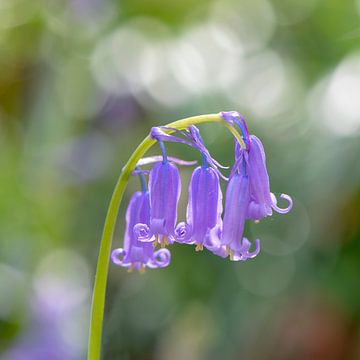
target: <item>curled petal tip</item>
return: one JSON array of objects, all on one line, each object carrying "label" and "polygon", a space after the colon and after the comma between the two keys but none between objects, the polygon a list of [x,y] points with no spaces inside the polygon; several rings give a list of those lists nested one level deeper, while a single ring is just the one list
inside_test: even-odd
[{"label": "curled petal tip", "polygon": [[260,250],[260,241],[261,240],[257,239],[255,241],[255,250],[251,252],[247,251],[246,256],[247,259],[251,259],[256,257],[259,254]]},{"label": "curled petal tip", "polygon": [[153,237],[149,227],[147,224],[146,224],[139,223],[135,225],[133,229],[134,234],[137,240],[143,242],[151,242],[153,241]]},{"label": "curled petal tip", "polygon": [[155,252],[154,253],[152,259],[149,261],[148,266],[148,267],[153,268],[161,268],[166,267],[170,264],[171,258],[171,254],[169,250],[164,248],[162,248]]},{"label": "curled petal tip", "polygon": [[119,249],[114,249],[111,254],[111,260],[115,265],[119,266],[123,266],[123,261],[119,259],[119,255],[120,256],[124,257],[125,255],[125,251],[121,248],[117,248]]},{"label": "curled petal tip", "polygon": [[189,243],[190,238],[191,240],[192,233],[191,228],[187,223],[183,222],[182,222],[178,224],[175,229],[175,241],[179,243]]},{"label": "curled petal tip", "polygon": [[272,204],[272,208],[277,212],[281,214],[286,214],[290,212],[292,208],[293,204],[293,200],[292,199],[289,195],[285,194],[281,194],[280,197],[280,198],[288,201],[288,206],[285,208],[281,208],[277,206],[277,200],[274,194],[272,192],[271,194]]},{"label": "curled petal tip", "polygon": [[252,244],[251,243],[247,238],[243,238],[242,244],[242,248],[238,251],[235,251],[234,255],[230,258],[233,261],[246,261],[246,260],[255,258],[260,252],[260,240],[258,239],[255,240],[255,248],[253,251],[249,251],[250,248]]}]

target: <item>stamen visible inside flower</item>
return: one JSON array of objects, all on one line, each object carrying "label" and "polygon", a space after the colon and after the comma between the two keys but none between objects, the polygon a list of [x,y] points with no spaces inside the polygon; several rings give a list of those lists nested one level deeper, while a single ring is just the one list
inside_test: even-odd
[{"label": "stamen visible inside flower", "polygon": [[200,243],[196,245],[195,250],[196,252],[203,251],[203,245],[204,244]]},{"label": "stamen visible inside flower", "polygon": [[145,267],[144,263],[141,263],[140,265],[139,272],[142,274],[146,273],[145,272]]},{"label": "stamen visible inside flower", "polygon": [[230,248],[227,244],[225,250],[226,248],[226,256],[228,256],[232,253],[231,252]]},{"label": "stamen visible inside flower", "polygon": [[161,248],[165,248],[168,244],[169,246],[169,243],[167,237],[163,236],[160,236],[160,244]]},{"label": "stamen visible inside flower", "polygon": [[133,271],[135,267],[133,263],[132,263],[127,270],[128,273],[134,272]]}]

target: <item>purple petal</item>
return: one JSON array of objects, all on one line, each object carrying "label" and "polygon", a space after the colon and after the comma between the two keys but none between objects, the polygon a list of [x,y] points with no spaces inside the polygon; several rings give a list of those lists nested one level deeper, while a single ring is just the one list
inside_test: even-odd
[{"label": "purple petal", "polygon": [[221,243],[222,223],[216,227],[212,229],[211,230],[207,235],[204,244],[205,247],[214,254],[221,257],[226,258],[228,255],[226,250],[226,246]]},{"label": "purple petal", "polygon": [[255,258],[259,253],[260,251],[260,240],[258,239],[255,240],[255,250],[251,252],[249,250],[252,244],[251,243],[248,239],[244,237],[242,241],[242,248],[238,251],[235,252],[233,257],[230,259],[233,261],[246,261],[246,260]]},{"label": "purple petal", "polygon": [[151,260],[148,264],[148,267],[151,268],[161,268],[165,267],[169,265],[171,260],[171,254],[169,250],[167,249],[160,249],[156,251],[155,251]]},{"label": "purple petal", "polygon": [[227,245],[234,251],[239,251],[241,248],[241,243],[242,241],[246,214],[250,199],[249,186],[249,181],[248,177],[241,174],[235,174],[230,180],[227,187],[226,196],[224,220],[222,236],[221,241],[223,245]]},{"label": "purple petal", "polygon": [[185,222],[181,222],[176,226],[175,233],[175,238],[176,242],[181,243],[191,244],[195,242],[191,241],[192,231],[191,227],[186,223]]},{"label": "purple petal", "polygon": [[198,167],[194,171],[192,175],[189,187],[189,198],[187,210],[187,222],[192,230],[192,240],[198,244],[202,244],[208,231],[218,225],[219,221],[221,221],[222,205],[222,195],[219,182],[219,178],[215,170],[210,167],[206,168],[202,167]]},{"label": "purple petal", "polygon": [[[247,164],[247,170],[250,181],[250,190],[252,202],[255,202],[249,208],[249,212],[247,215],[248,219],[258,220],[263,218],[272,214],[271,208],[273,204],[270,194],[270,187],[269,178],[266,167],[264,150],[261,141],[256,136],[252,135],[250,137],[251,148],[246,158]],[[253,205],[258,203],[258,206]]]},{"label": "purple petal", "polygon": [[133,229],[134,235],[136,239],[137,240],[141,242],[150,242],[154,241],[154,238],[149,226],[146,224],[139,223],[135,225]]},{"label": "purple petal", "polygon": [[177,215],[177,206],[181,190],[180,176],[178,170],[174,164],[168,163],[156,163],[150,172],[149,181],[149,187],[151,208],[150,225],[150,229],[154,235],[161,235],[167,237],[172,243],[174,236],[174,232]]},{"label": "purple petal", "polygon": [[279,208],[277,205],[277,201],[275,196],[272,192],[271,195],[271,197],[273,201],[272,206],[273,209],[277,212],[281,214],[286,214],[290,212],[292,208],[293,204],[293,200],[292,199],[289,195],[285,194],[281,194],[280,197],[282,199],[287,200],[289,204],[288,207],[284,208]]},{"label": "purple petal", "polygon": [[150,209],[149,192],[135,192],[131,198],[126,212],[126,227],[124,237],[124,249],[127,254],[131,253],[130,252],[130,247],[134,245],[139,245],[137,240],[134,234],[134,226],[139,223],[144,224],[150,224]]},{"label": "purple petal", "polygon": [[117,248],[119,249],[114,249],[111,254],[111,259],[114,264],[118,266],[123,266],[123,261],[119,259],[119,255],[120,256],[124,257],[125,253],[123,249],[121,248]]},{"label": "purple petal", "polygon": [[[153,261],[154,253],[154,248],[151,242],[155,240],[149,228],[150,220],[150,201],[148,192],[136,192],[131,198],[126,213],[126,227],[124,237],[124,249],[115,249],[111,255],[111,259],[115,265],[126,267],[130,270],[135,269],[142,271]],[[118,258],[122,255],[122,259]]]}]

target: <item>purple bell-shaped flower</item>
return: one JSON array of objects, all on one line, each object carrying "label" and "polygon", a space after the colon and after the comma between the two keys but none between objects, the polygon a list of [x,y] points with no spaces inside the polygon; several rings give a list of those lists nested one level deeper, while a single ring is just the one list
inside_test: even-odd
[{"label": "purple bell-shaped flower", "polygon": [[287,200],[289,203],[288,207],[284,209],[278,207],[275,195],[270,192],[270,188],[269,177],[267,171],[265,154],[263,146],[260,140],[255,135],[250,135],[250,147],[246,159],[246,166],[250,182],[250,201],[247,214],[247,218],[257,221],[267,216],[272,216],[272,209],[279,213],[284,214],[288,213],[292,207],[292,201],[291,197],[285,194],[281,194],[280,198]]},{"label": "purple bell-shaped flower", "polygon": [[[206,160],[203,158],[205,165],[199,167],[194,170],[190,181],[189,190],[189,196],[187,208],[187,215],[186,217],[187,223],[180,223],[177,227],[176,231],[178,236],[176,241],[186,243],[195,243],[197,251],[203,250],[204,245],[210,237],[211,233],[214,228],[221,229],[222,225],[221,212],[222,214],[222,194],[219,181],[219,177],[216,171],[212,168],[208,166]],[[181,231],[184,227],[186,231]]]},{"label": "purple bell-shaped flower", "polygon": [[[134,269],[144,271],[145,267],[154,268],[165,267],[169,265],[171,257],[170,252],[166,249],[160,249],[156,251],[151,243],[142,242],[138,240],[138,227],[149,226],[150,222],[150,208],[149,193],[143,186],[143,191],[135,192],[130,201],[126,213],[126,227],[124,237],[124,246],[125,247],[113,250],[111,257],[114,264],[128,268],[128,272]],[[145,180],[142,177],[142,184]]]},{"label": "purple bell-shaped flower", "polygon": [[140,224],[135,228],[135,232],[138,238],[141,242],[145,242],[160,243],[162,247],[173,243],[175,239],[175,228],[177,217],[177,207],[181,190],[181,182],[179,172],[175,164],[168,161],[163,143],[159,141],[160,146],[163,154],[163,161],[155,164],[149,174],[150,213],[150,220],[149,224]]},{"label": "purple bell-shaped flower", "polygon": [[241,149],[240,145],[236,142],[235,147],[235,163],[245,159],[246,165],[246,172],[249,177],[250,187],[250,201],[246,217],[257,222],[267,216],[271,216],[274,209],[277,213],[285,214],[290,212],[293,203],[291,197],[285,194],[281,194],[280,198],[288,201],[288,206],[284,209],[277,206],[277,201],[275,195],[270,192],[270,184],[266,166],[266,158],[264,149],[260,140],[255,135],[249,135],[245,120],[241,114],[235,111],[223,112],[220,114],[224,120],[233,126],[236,125],[240,128],[244,142],[246,145],[246,149]]},{"label": "purple bell-shaped flower", "polygon": [[254,257],[259,253],[260,247],[259,239],[255,241],[256,247],[253,252],[249,252],[251,244],[247,239],[243,237],[245,223],[247,214],[247,210],[250,202],[250,181],[246,169],[244,156],[244,152],[241,152],[241,159],[237,159],[235,166],[236,168],[232,171],[226,191],[226,196],[223,229],[221,236],[220,243],[226,247],[226,254],[230,256],[231,260],[246,260]]}]

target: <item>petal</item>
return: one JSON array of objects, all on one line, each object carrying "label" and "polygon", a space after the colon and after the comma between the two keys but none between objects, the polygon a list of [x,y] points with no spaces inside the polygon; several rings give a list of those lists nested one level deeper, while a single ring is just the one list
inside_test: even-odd
[{"label": "petal", "polygon": [[219,182],[219,178],[215,170],[209,167],[209,168],[198,167],[194,171],[192,175],[189,187],[189,198],[187,210],[187,222],[191,225],[192,231],[192,239],[198,244],[203,242],[208,229],[211,229],[218,225],[222,210],[222,196]]},{"label": "petal", "polygon": [[168,163],[156,163],[151,170],[149,178],[149,186],[151,210],[150,228],[154,235],[159,234],[166,236],[173,235],[174,233],[175,225],[177,217],[177,206],[181,190],[180,176],[177,168],[174,164]]},{"label": "petal", "polygon": [[249,181],[248,177],[240,174],[235,174],[230,180],[227,187],[226,196],[224,220],[222,236],[221,241],[223,245],[230,245],[232,250],[237,251],[241,249],[241,244],[243,236],[244,227],[247,210],[250,201],[249,186]]},{"label": "petal", "polygon": [[271,192],[272,204],[272,208],[277,212],[281,214],[286,214],[290,212],[292,208],[293,204],[293,200],[292,199],[289,195],[285,194],[281,194],[280,197],[280,198],[288,201],[288,206],[285,208],[279,208],[277,205],[277,200],[274,194],[272,193]]},{"label": "petal", "polygon": [[191,226],[184,222],[180,222],[176,227],[175,232],[175,241],[179,243],[183,243],[190,244],[194,242],[192,241],[190,241],[192,236],[192,233]]},{"label": "petal", "polygon": [[130,248],[137,240],[134,234],[134,226],[139,223],[144,224],[150,224],[150,209],[149,192],[135,192],[131,198],[126,212],[126,227],[124,235],[124,249],[126,253],[129,253]]},{"label": "petal", "polygon": [[226,250],[226,246],[221,244],[221,238],[222,224],[219,225],[219,226],[212,229],[208,233],[204,242],[204,246],[215,255],[225,258],[229,255],[227,254]]},{"label": "petal", "polygon": [[242,248],[238,252],[237,250],[231,260],[234,261],[246,261],[246,260],[254,258],[259,254],[260,250],[260,240],[258,239],[255,240],[255,250],[251,252],[249,250],[252,244],[251,243],[247,238],[243,238],[242,244]]},{"label": "petal", "polygon": [[155,252],[154,253],[152,258],[147,264],[148,267],[151,268],[161,268],[165,267],[169,265],[171,260],[171,254],[169,250],[167,249],[160,249]]},{"label": "petal", "polygon": [[251,197],[254,202],[260,204],[260,205],[265,204],[271,209],[272,203],[270,192],[270,188],[269,177],[267,172],[265,159],[265,155],[262,144],[256,136],[252,135],[250,137],[251,144],[251,148],[248,154],[245,158],[247,165],[247,171],[249,176],[250,182],[250,187]]},{"label": "petal", "polygon": [[139,223],[133,227],[133,229],[134,235],[137,241],[144,242],[151,242],[155,239],[154,238],[149,226],[147,224]]},{"label": "petal", "polygon": [[256,221],[256,220],[260,220],[267,216],[271,216],[272,214],[272,208],[268,206],[269,205],[256,203],[255,201],[250,201],[247,212],[247,219],[250,219]]},{"label": "petal", "polygon": [[[122,259],[121,261],[119,258],[119,256],[120,256],[124,257],[126,253],[122,248],[117,248],[119,249],[114,249],[111,254],[111,260],[115,265],[120,266],[125,266]],[[129,263],[128,265],[130,265]]]}]

